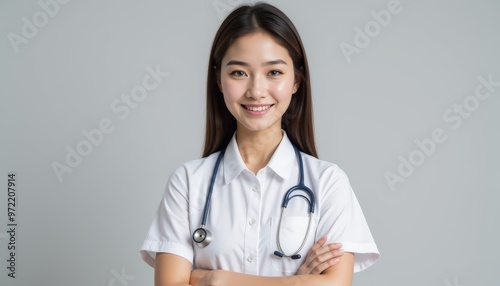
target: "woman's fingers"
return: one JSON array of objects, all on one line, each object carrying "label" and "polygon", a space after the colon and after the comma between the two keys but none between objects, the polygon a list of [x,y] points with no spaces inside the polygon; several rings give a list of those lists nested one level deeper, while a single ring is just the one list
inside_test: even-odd
[{"label": "woman's fingers", "polygon": [[344,254],[343,248],[341,250],[342,244],[338,243],[333,243],[326,245],[324,245],[327,239],[326,237],[321,237],[311,248],[304,262],[301,266],[297,272],[298,275],[307,274],[319,274],[331,266],[336,264],[339,260],[339,257]]},{"label": "woman's fingers", "polygon": [[337,250],[341,249],[342,245],[341,243],[333,243],[326,245],[324,245],[327,239],[326,237],[322,237],[313,246],[310,250],[308,254],[304,263],[306,265],[312,269],[315,266],[311,267],[310,264],[318,264],[323,262],[329,259],[339,256],[340,255],[331,255]]},{"label": "woman's fingers", "polygon": [[327,241],[327,237],[325,236],[322,237],[313,245],[309,251],[309,253],[312,251],[314,251],[318,249]]},{"label": "woman's fingers", "polygon": [[[299,269],[299,272],[301,267],[305,272],[306,270],[304,269],[307,269],[314,258],[314,254],[321,250],[320,249],[323,245],[326,242],[327,238],[325,235],[324,237],[322,237],[312,246],[307,255],[306,258],[303,263]],[[304,274],[309,274],[307,273],[301,273]]]},{"label": "woman's fingers", "polygon": [[316,256],[309,265],[308,268],[311,274],[319,274],[330,267],[336,264],[340,259],[340,257],[346,252],[341,248],[342,244],[330,244],[323,246],[328,250],[322,254]]},{"label": "woman's fingers", "polygon": [[339,260],[339,257],[344,254],[343,248],[341,250],[342,244],[338,243],[330,243],[332,244],[325,245],[318,249],[312,252],[309,257],[311,260],[307,267],[311,274],[318,274],[322,272],[331,266],[336,264]]}]

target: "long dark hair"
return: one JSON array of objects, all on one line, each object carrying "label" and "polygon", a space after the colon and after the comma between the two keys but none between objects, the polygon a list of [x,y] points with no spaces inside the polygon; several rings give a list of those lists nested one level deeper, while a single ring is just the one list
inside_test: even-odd
[{"label": "long dark hair", "polygon": [[287,49],[294,65],[294,72],[296,79],[300,84],[297,91],[292,97],[289,107],[282,117],[282,128],[287,134],[290,140],[294,144],[303,152],[318,158],[314,138],[312,103],[308,63],[303,45],[299,35],[291,20],[281,11],[272,5],[261,3],[253,5],[247,5],[237,8],[224,20],[216,34],[211,49],[208,69],[207,86],[206,125],[205,142],[203,158],[226,147],[237,128],[236,121],[227,108],[217,82],[219,78],[221,61],[231,44],[240,37],[259,31],[263,31],[269,34],[285,48]]}]

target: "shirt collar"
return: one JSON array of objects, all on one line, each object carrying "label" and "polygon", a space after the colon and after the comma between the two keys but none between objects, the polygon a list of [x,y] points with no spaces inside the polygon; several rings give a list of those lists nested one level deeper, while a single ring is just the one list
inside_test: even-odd
[{"label": "shirt collar", "polygon": [[[285,131],[282,130],[283,135],[282,139],[267,165],[271,169],[278,175],[284,179],[288,179],[293,165],[296,158],[294,148]],[[223,171],[225,184],[228,184],[244,170],[248,170],[240,154],[236,140],[236,131],[226,149],[223,161]]]}]

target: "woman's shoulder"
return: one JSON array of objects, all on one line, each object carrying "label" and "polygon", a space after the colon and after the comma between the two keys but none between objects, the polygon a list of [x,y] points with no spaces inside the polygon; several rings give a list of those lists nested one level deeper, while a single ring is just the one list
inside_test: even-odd
[{"label": "woman's shoulder", "polygon": [[344,172],[342,170],[336,163],[317,158],[313,156],[306,153],[301,152],[302,157],[305,164],[307,164],[312,167],[314,167],[321,170],[325,170],[330,169],[333,171],[340,171]]},{"label": "woman's shoulder", "polygon": [[186,162],[181,165],[172,173],[171,177],[182,177],[187,179],[189,177],[200,173],[204,174],[213,170],[215,163],[220,152],[216,152],[206,157],[194,159]]},{"label": "woman's shoulder", "polygon": [[206,157],[191,160],[184,163],[178,167],[172,172],[168,178],[165,191],[168,192],[175,190],[179,191],[183,193],[189,189],[193,184],[199,183],[201,179],[210,177],[212,173],[219,151]]},{"label": "woman's shoulder", "polygon": [[303,162],[305,167],[309,168],[318,178],[321,177],[332,179],[348,180],[347,174],[344,171],[344,170],[335,163],[328,161],[322,160],[308,154],[302,153]]}]

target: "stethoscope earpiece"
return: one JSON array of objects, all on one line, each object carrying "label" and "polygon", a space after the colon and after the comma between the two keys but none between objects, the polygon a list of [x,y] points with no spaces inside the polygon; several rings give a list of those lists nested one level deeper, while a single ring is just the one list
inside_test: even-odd
[{"label": "stethoscope earpiece", "polygon": [[209,245],[212,239],[212,237],[211,232],[207,230],[202,227],[200,227],[193,232],[193,237],[192,235],[193,240],[197,245],[198,247],[203,248]]},{"label": "stethoscope earpiece", "polygon": [[[278,251],[274,251],[274,255],[279,257],[281,258],[285,255],[282,252]],[[301,255],[300,254],[297,254],[289,256],[294,260],[302,258],[301,257]]]}]

